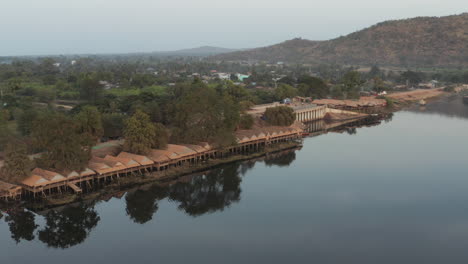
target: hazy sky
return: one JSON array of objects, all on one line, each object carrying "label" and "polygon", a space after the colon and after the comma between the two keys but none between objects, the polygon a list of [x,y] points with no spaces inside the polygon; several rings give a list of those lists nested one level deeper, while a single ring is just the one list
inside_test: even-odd
[{"label": "hazy sky", "polygon": [[269,45],[296,37],[318,40],[328,39],[344,35],[385,20],[423,16],[441,16],[468,12],[467,0],[321,0],[237,0],[233,1],[219,0],[0,0],[0,56],[15,55],[63,54],[80,53],[105,53],[172,50],[207,45],[235,48],[248,48]]}]

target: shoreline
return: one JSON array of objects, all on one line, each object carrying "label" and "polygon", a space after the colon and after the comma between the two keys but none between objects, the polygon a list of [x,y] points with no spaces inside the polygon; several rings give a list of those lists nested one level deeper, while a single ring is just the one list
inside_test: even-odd
[{"label": "shoreline", "polygon": [[[48,206],[61,206],[79,201],[99,199],[100,197],[127,189],[150,183],[163,183],[169,181],[176,180],[181,177],[191,174],[203,172],[231,163],[250,160],[268,155],[269,153],[273,153],[302,146],[302,143],[294,141],[283,142],[268,146],[264,149],[259,151],[246,154],[236,154],[223,158],[211,159],[200,164],[193,164],[171,169],[170,171],[158,172],[138,173],[117,179],[116,181],[108,183],[100,183],[90,188],[86,188],[84,193],[78,194],[68,192],[49,196],[41,198],[35,201],[24,199],[7,202],[5,203],[26,204],[39,202]],[[413,106],[420,99],[409,96],[409,98],[401,99],[394,99],[394,107],[378,107],[377,113],[384,114],[397,112]],[[364,119],[371,115],[361,113],[361,115],[353,116],[348,116],[345,118],[333,120],[327,130],[331,130],[338,127]],[[426,96],[427,94],[420,90],[416,91],[420,94],[424,93],[425,98],[429,103],[452,94],[441,89],[437,89],[438,93],[434,93],[435,90],[428,90],[427,93],[435,96]],[[304,136],[319,134],[312,132],[310,133],[305,133]],[[356,110],[355,113],[360,113]]]},{"label": "shoreline", "polygon": [[134,176],[122,177],[116,182],[101,186],[80,195],[70,193],[66,194],[61,194],[56,197],[52,196],[46,197],[40,200],[32,201],[19,201],[27,207],[35,208],[40,207],[44,208],[65,206],[73,203],[97,200],[123,192],[148,184],[162,184],[167,182],[174,181],[182,177],[193,174],[205,172],[231,163],[247,161],[260,158],[272,154],[291,149],[302,148],[302,142],[287,142],[269,147],[263,151],[251,153],[247,155],[235,155],[227,158],[210,160],[202,165],[197,165],[179,168],[170,171],[163,175],[159,175],[155,173],[146,173]]}]

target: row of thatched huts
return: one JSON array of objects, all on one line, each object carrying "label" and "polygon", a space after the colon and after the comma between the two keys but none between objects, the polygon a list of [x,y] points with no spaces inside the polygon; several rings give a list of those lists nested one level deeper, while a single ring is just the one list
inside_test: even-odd
[{"label": "row of thatched huts", "polygon": [[110,181],[123,176],[152,172],[156,175],[164,175],[163,172],[177,167],[196,164],[210,159],[214,159],[246,152],[254,152],[268,145],[300,138],[302,134],[302,128],[294,127],[269,127],[258,129],[237,131],[237,144],[221,149],[214,148],[207,143],[193,144],[168,144],[166,149],[153,149],[146,155],[139,155],[127,152],[121,152],[117,155],[93,156],[84,169],[79,171],[55,172],[38,168],[34,169],[29,177],[25,179],[18,185],[14,185],[0,182],[0,198],[7,199],[12,199],[24,196],[36,198],[64,192],[71,190],[76,193],[81,193],[84,187],[91,187],[98,181]]}]

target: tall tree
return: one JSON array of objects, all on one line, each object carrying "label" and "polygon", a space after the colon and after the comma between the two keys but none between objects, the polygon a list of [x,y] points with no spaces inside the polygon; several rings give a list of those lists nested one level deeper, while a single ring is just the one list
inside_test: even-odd
[{"label": "tall tree", "polygon": [[290,85],[282,83],[281,82],[275,90],[275,95],[277,100],[282,100],[287,98],[291,98],[297,95],[298,92],[297,89]]},{"label": "tall tree", "polygon": [[174,118],[172,123],[174,127],[172,135],[172,139],[177,142],[190,143],[198,143],[202,141],[207,141],[216,144],[223,145],[233,143],[234,141],[233,133],[240,118],[239,104],[233,100],[232,96],[223,92],[218,92],[213,88],[207,86],[201,82],[195,82],[191,85],[191,89],[181,98],[175,98],[173,113]]},{"label": "tall tree", "polygon": [[103,86],[100,84],[98,76],[95,74],[85,74],[81,76],[78,82],[78,83],[80,91],[80,97],[85,100],[87,100],[92,103],[95,103],[102,97],[103,93]]},{"label": "tall tree", "polygon": [[400,82],[402,83],[406,83],[409,85],[415,85],[419,84],[422,80],[422,74],[417,72],[411,71],[407,71],[400,74]]},{"label": "tall tree", "polygon": [[350,71],[344,75],[342,79],[342,82],[346,98],[359,98],[359,90],[361,86],[363,83],[360,73],[356,71]]},{"label": "tall tree", "polygon": [[329,92],[329,89],[326,83],[321,79],[316,77],[308,76],[303,76],[298,80],[299,85],[298,86],[299,94],[303,96],[310,97],[323,98],[327,96]]},{"label": "tall tree", "polygon": [[78,132],[87,135],[91,140],[90,145],[94,145],[103,135],[104,131],[102,123],[102,119],[101,114],[97,108],[93,106],[84,106],[81,110],[76,116],[75,118],[78,123]]},{"label": "tall tree", "polygon": [[80,170],[85,167],[90,157],[90,137],[88,134],[80,133],[80,125],[73,119],[60,113],[49,113],[41,116],[34,122],[33,129],[31,136],[35,147],[44,151],[44,153],[37,161],[41,168],[51,168],[59,170]]},{"label": "tall tree", "polygon": [[2,176],[6,181],[10,182],[19,183],[26,178],[31,174],[32,164],[30,160],[27,155],[26,145],[21,142],[16,142],[10,143],[6,146],[4,166],[0,170]]},{"label": "tall tree", "polygon": [[124,126],[126,118],[126,115],[117,113],[106,113],[102,115],[102,121],[104,130],[103,135],[104,136],[110,138],[116,138],[121,137],[123,136]]},{"label": "tall tree", "polygon": [[137,110],[132,117],[126,120],[125,124],[124,133],[125,141],[124,146],[124,150],[134,153],[141,154],[146,154],[153,148],[157,148],[161,149],[166,147],[167,143],[168,136],[163,125],[160,124],[156,125],[150,121],[150,116],[140,110]]},{"label": "tall tree", "polygon": [[8,140],[12,134],[8,126],[8,125],[7,121],[1,113],[0,114],[0,150],[2,150],[6,147]]},{"label": "tall tree", "polygon": [[26,136],[30,135],[32,131],[32,128],[34,120],[38,117],[38,113],[37,112],[33,107],[30,107],[24,110],[24,111],[19,117],[17,121],[17,128],[21,135]]}]

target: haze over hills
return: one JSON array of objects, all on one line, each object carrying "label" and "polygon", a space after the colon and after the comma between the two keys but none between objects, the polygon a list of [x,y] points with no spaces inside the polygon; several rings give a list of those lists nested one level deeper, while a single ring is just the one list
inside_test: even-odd
[{"label": "haze over hills", "polygon": [[239,50],[237,49],[232,49],[219,47],[209,46],[203,46],[199,47],[180,50],[170,51],[155,52],[153,53],[159,55],[174,56],[210,56],[220,54],[234,52]]},{"label": "haze over hills", "polygon": [[335,63],[357,65],[363,65],[424,66],[446,66],[451,67],[468,66],[468,12],[458,15],[439,17],[419,17],[410,19],[386,21],[345,36],[326,41],[314,41],[298,38],[271,46],[217,55],[210,58],[215,60],[236,61],[248,61],[316,63]]}]

